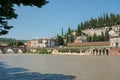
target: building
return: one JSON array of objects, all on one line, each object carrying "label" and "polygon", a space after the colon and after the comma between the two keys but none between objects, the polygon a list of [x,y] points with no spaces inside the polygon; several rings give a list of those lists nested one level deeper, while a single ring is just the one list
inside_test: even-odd
[{"label": "building", "polygon": [[75,43],[79,43],[86,42],[87,37],[85,36],[80,36],[76,38],[74,42]]},{"label": "building", "polygon": [[26,47],[29,48],[46,48],[55,47],[56,45],[56,39],[54,38],[49,39],[45,38],[43,39],[34,39],[25,43]]},{"label": "building", "polygon": [[[93,28],[95,29],[91,28],[93,29],[88,29],[82,30],[82,32],[89,36],[93,36],[94,34],[98,35],[102,35],[102,31],[105,35],[106,30],[109,30],[110,27],[104,27],[100,28]],[[112,30],[119,31],[120,29],[120,25],[115,25],[117,26],[111,26]]]},{"label": "building", "polygon": [[94,28],[90,29],[82,30],[82,32],[89,36],[93,36],[94,34],[98,35],[102,35],[102,31],[104,34],[106,30],[110,28],[108,27],[103,27],[101,28],[96,28],[92,29]]},{"label": "building", "polygon": [[4,43],[0,43],[0,46],[8,46],[8,44]]},{"label": "building", "polygon": [[110,32],[109,30],[110,42],[110,46],[113,47],[120,47],[120,32],[116,30],[111,30]]}]

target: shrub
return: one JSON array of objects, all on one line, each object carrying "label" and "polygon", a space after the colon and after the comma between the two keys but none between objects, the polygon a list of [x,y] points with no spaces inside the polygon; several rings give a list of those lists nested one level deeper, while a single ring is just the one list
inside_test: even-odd
[{"label": "shrub", "polygon": [[58,51],[64,53],[69,53],[67,52],[76,53],[80,53],[80,50],[77,48],[59,48]]},{"label": "shrub", "polygon": [[38,52],[40,54],[51,54],[51,51],[49,51],[46,49],[39,49]]},{"label": "shrub", "polygon": [[72,48],[70,49],[71,53],[80,53],[80,49],[76,48]]},{"label": "shrub", "polygon": [[58,52],[60,52],[64,53],[69,52],[69,49],[67,48],[62,48],[58,49]]}]

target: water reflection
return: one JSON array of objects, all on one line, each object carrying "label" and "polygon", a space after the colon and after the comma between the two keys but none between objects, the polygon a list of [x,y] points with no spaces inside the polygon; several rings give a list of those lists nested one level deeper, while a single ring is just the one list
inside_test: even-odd
[{"label": "water reflection", "polygon": [[31,72],[27,69],[23,68],[12,68],[12,66],[7,65],[3,62],[0,62],[0,80],[75,80],[76,77],[72,75],[57,74],[43,74],[35,72]]}]

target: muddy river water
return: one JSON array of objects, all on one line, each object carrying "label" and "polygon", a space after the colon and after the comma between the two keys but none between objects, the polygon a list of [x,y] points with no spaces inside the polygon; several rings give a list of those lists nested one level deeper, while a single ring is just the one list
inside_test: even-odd
[{"label": "muddy river water", "polygon": [[120,80],[120,56],[88,56],[70,55],[48,55],[30,54],[1,54],[0,57],[0,80]]}]

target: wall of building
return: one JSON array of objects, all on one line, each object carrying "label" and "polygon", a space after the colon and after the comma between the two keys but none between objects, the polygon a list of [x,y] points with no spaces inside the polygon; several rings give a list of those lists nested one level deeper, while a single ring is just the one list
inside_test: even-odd
[{"label": "wall of building", "polygon": [[[109,29],[109,27],[103,27],[101,28],[88,29],[84,30],[81,31],[90,36],[93,36],[94,34],[99,35],[101,35],[102,32],[105,33],[106,29]],[[120,30],[120,26],[118,25],[116,26],[112,26],[112,28],[111,26],[112,30],[119,31]]]},{"label": "wall of building", "polygon": [[37,40],[32,40],[25,43],[26,47],[31,48],[44,48],[55,47],[55,45],[56,41],[52,39],[35,39]]},{"label": "wall of building", "polygon": [[120,48],[120,37],[113,37],[115,38],[110,38],[110,46],[113,47],[118,47],[119,46]]}]

